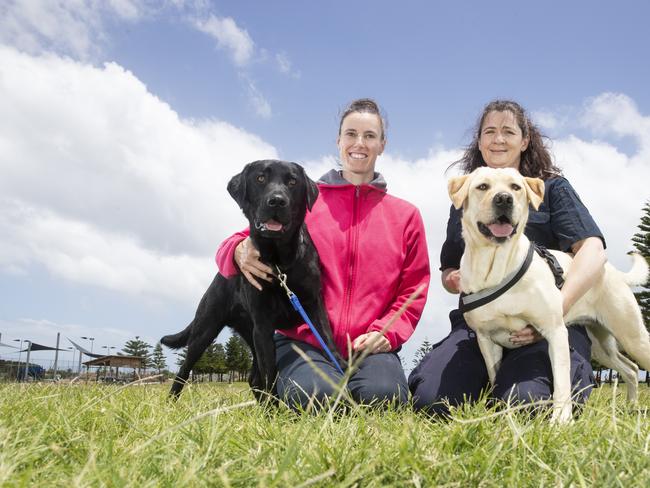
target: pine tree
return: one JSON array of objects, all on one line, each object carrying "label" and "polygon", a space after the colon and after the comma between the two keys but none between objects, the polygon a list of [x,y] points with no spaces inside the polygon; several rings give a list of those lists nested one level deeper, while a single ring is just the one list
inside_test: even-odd
[{"label": "pine tree", "polygon": [[219,375],[219,381],[223,381],[223,374],[227,373],[228,370],[226,364],[226,354],[224,346],[220,343],[216,343],[214,346],[214,365],[215,373]]},{"label": "pine tree", "polygon": [[183,348],[178,352],[172,353],[177,356],[175,365],[176,364],[178,366],[182,366],[186,358],[187,354],[187,346]]},{"label": "pine tree", "polygon": [[152,356],[152,362],[154,367],[158,370],[158,374],[161,374],[163,370],[167,368],[166,362],[161,343],[159,341],[154,348]]},{"label": "pine tree", "polygon": [[252,367],[252,355],[250,350],[248,346],[243,339],[239,336],[237,336],[240,344],[239,350],[238,367],[238,371],[240,374],[240,378],[247,378],[250,371]]},{"label": "pine tree", "polygon": [[150,354],[151,345],[139,339],[139,336],[135,336],[135,339],[132,339],[126,342],[121,352],[126,355],[144,357],[144,365],[145,369],[148,367],[153,367],[153,364],[151,360],[151,352]]},{"label": "pine tree", "polygon": [[429,342],[427,338],[425,337],[421,345],[415,353],[413,363],[414,367],[417,367],[428,352],[432,349],[433,345]]},{"label": "pine tree", "polygon": [[215,372],[214,362],[215,350],[215,344],[213,343],[208,346],[199,359],[195,364],[192,369],[197,374],[209,374],[209,380],[212,381],[212,376]]},{"label": "pine tree", "polygon": [[[646,258],[650,264],[650,200],[644,206],[640,224],[637,227],[641,230],[632,237],[633,244],[637,251]],[[635,296],[640,307],[646,328],[650,331],[650,282],[642,286],[640,291],[636,292]],[[646,370],[646,383],[650,386],[650,372]]]},{"label": "pine tree", "polygon": [[238,374],[238,378],[241,379],[242,375],[246,375],[252,366],[252,357],[249,348],[243,339],[237,334],[233,334],[227,342],[225,347],[226,365],[227,369],[230,373],[231,381],[233,380],[235,371]]},{"label": "pine tree", "polygon": [[233,334],[228,340],[225,347],[226,361],[226,367],[230,377],[229,381],[232,382],[234,379],[234,373],[237,369],[237,366],[239,354],[238,350],[239,348],[239,343],[235,334]]}]

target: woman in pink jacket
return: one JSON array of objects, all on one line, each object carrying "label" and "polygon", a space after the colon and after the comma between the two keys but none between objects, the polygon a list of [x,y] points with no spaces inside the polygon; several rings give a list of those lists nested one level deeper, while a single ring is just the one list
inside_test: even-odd
[{"label": "woman in pink jacket", "polygon": [[[397,353],[414,331],[426,301],[426,290],[386,332],[382,338],[380,332],[390,318],[419,286],[429,284],[430,272],[424,229],[419,210],[409,203],[386,193],[386,181],[375,170],[376,159],[383,152],[386,142],[383,119],[376,103],[369,99],[360,99],[351,103],[341,116],[337,145],[340,153],[341,170],[330,170],[318,182],[320,195],[306,219],[307,227],[319,254],[322,268],[323,294],[336,345],[342,355],[372,348],[347,386],[354,400],[364,404],[383,401],[407,402],[407,382]],[[275,336],[278,373],[278,395],[294,408],[306,408],[312,403],[320,404],[335,393],[331,385],[307,363],[294,347],[298,348],[336,384],[342,377],[320,348],[307,326],[303,324],[293,329],[278,331]],[[271,281],[272,270],[259,260],[259,254],[244,231],[224,240],[217,253],[217,263],[222,274],[229,277],[241,271],[251,283],[261,289],[258,279]]]}]

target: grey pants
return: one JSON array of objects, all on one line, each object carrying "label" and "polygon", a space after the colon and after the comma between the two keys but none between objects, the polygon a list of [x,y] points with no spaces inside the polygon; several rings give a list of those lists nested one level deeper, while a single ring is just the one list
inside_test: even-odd
[{"label": "grey pants", "polygon": [[[343,378],[322,350],[300,341],[296,341],[275,333],[276,353],[276,360],[278,371],[278,381],[277,388],[279,397],[294,409],[307,409],[310,403],[318,407],[324,405],[328,399],[336,396],[336,390],[325,380],[294,350],[293,346],[299,348],[315,366],[336,384]],[[347,387],[353,399],[360,404],[385,404],[389,402],[404,404],[408,399],[408,387],[404,371],[396,352],[374,354],[367,356],[350,380]]]}]

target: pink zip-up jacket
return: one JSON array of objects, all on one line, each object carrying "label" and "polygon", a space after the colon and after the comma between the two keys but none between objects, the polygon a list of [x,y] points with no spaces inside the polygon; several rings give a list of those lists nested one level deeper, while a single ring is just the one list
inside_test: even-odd
[{"label": "pink zip-up jacket", "polygon": [[[343,356],[347,357],[349,343],[362,334],[372,331],[381,331],[390,318],[420,285],[426,285],[424,292],[417,298],[400,318],[394,322],[385,335],[394,350],[407,341],[414,331],[425,305],[430,277],[430,269],[424,228],[421,216],[417,208],[408,202],[387,194],[385,180],[378,172],[370,184],[355,186],[346,181],[337,170],[332,170],[323,176],[318,183],[320,194],[311,211],[306,215],[306,225],[319,254],[321,264],[323,296],[336,344]],[[235,234],[223,242],[217,252],[216,261],[222,275],[229,278],[240,272],[234,263],[234,249],[250,233],[246,230]],[[305,323],[295,328],[277,331],[289,337],[320,347]]]}]

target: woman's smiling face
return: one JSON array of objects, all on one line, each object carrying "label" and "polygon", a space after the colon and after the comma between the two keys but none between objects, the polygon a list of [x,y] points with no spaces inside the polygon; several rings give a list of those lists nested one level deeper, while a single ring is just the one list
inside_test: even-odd
[{"label": "woman's smiling face", "polygon": [[509,167],[519,169],[521,154],[527,148],[529,140],[524,137],[521,129],[518,124],[515,116],[510,110],[503,111],[491,111],[485,117],[480,130],[480,136],[478,142],[479,149],[484,160],[488,167],[495,168],[504,168]]},{"label": "woman's smiling face", "polygon": [[343,178],[356,185],[372,181],[374,174],[376,158],[383,152],[385,145],[385,140],[383,136],[383,129],[380,117],[376,114],[363,112],[351,112],[342,122],[339,136],[337,140],[343,172]]}]

